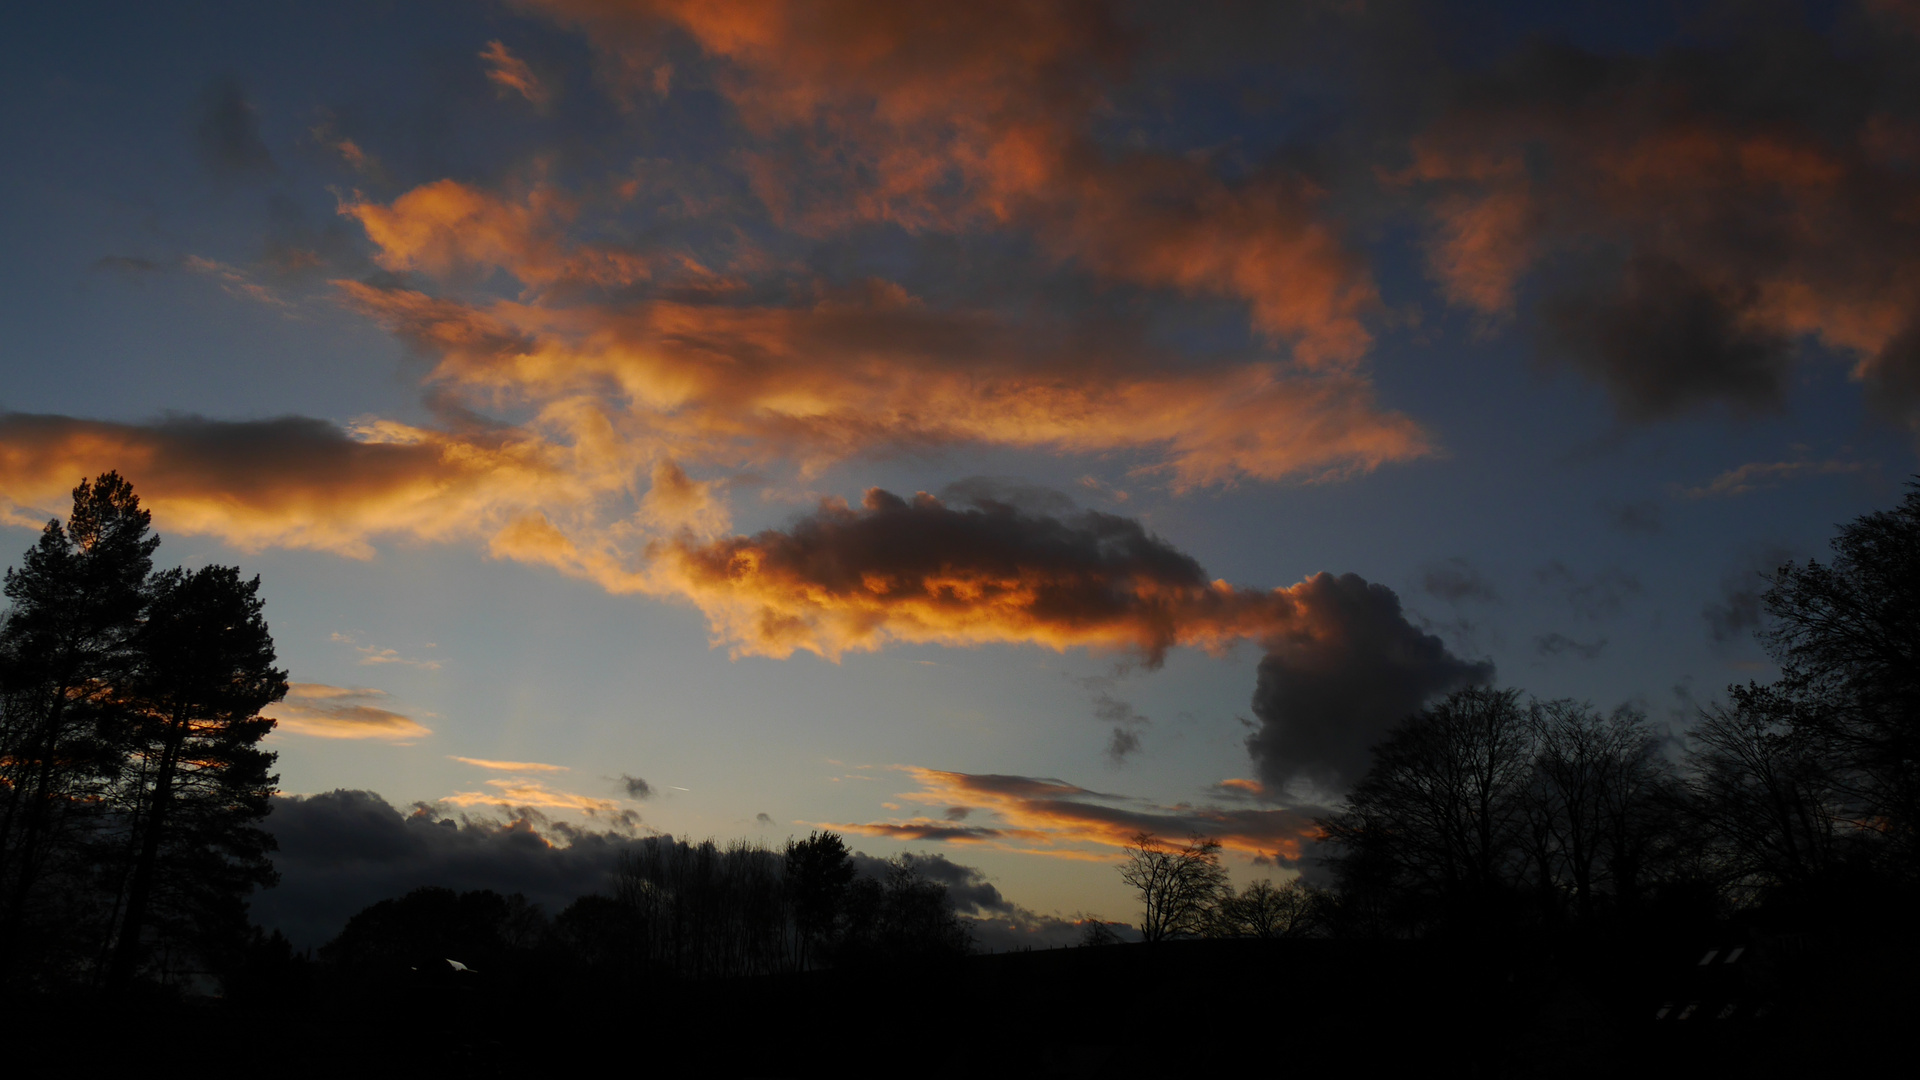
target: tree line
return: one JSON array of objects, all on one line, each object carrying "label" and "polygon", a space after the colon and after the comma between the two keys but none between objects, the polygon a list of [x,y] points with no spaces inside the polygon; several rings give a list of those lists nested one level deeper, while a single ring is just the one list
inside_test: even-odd
[{"label": "tree line", "polygon": [[89,987],[121,991],[149,972],[209,971],[234,955],[247,937],[246,896],[253,887],[273,883],[272,838],[258,827],[275,784],[274,754],[257,746],[274,723],[258,713],[288,690],[262,611],[258,577],[247,581],[234,566],[155,570],[150,518],[126,481],[112,471],[76,486],[67,522],[51,520],[3,584],[10,605],[0,626],[0,989],[19,991]]},{"label": "tree line", "polygon": [[521,896],[428,887],[373,905],[352,917],[339,936],[321,949],[320,959],[350,977],[418,979],[465,974],[450,964],[488,976],[531,966],[584,969],[613,984],[705,981],[809,971],[935,962],[968,954],[972,936],[942,883],[928,879],[910,854],[878,862],[864,873],[837,833],[817,832],[777,850],[755,842],[697,843],[665,836],[644,838],[622,855],[607,894],[585,895],[551,918]]},{"label": "tree line", "polygon": [[[1240,895],[1229,888],[1214,842],[1196,836],[1177,849],[1142,833],[1129,848],[1120,872],[1142,901],[1142,933],[1149,941],[1181,936],[1268,936],[1272,933],[1375,937],[1592,925],[1656,912],[1708,915],[1763,909],[1805,915],[1838,910],[1865,895],[1907,895],[1916,878],[1916,825],[1920,823],[1920,482],[1892,510],[1868,514],[1841,528],[1830,563],[1785,564],[1771,575],[1761,640],[1781,672],[1777,681],[1729,687],[1727,702],[1707,707],[1679,741],[1654,730],[1641,710],[1624,706],[1606,713],[1582,702],[1524,700],[1519,689],[1463,688],[1403,720],[1371,753],[1370,768],[1337,810],[1317,820],[1330,889],[1260,881]],[[1281,922],[1260,914],[1277,905]]]}]

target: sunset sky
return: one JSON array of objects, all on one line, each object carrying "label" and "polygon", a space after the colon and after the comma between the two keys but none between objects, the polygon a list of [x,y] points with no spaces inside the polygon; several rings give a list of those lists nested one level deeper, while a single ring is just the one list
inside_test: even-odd
[{"label": "sunset sky", "polygon": [[1236,881],[1292,876],[1316,814],[1365,768],[1367,745],[1428,697],[1489,678],[1539,697],[1635,705],[1677,736],[1726,686],[1771,672],[1754,638],[1762,570],[1823,553],[1836,524],[1898,500],[1920,433],[1920,8],[1903,0],[1848,5],[1295,3],[1208,6],[1111,3],[622,0],[53,5],[6,20],[0,178],[0,548],[14,561],[82,477],[117,468],[153,511],[162,565],[232,563],[258,575],[290,693],[271,741],[290,797],[350,788],[503,822],[537,810],[550,841],[603,832],[767,840],[833,827],[866,853],[939,852],[1036,917],[1135,916],[1112,863],[1135,830],[1221,838]]}]

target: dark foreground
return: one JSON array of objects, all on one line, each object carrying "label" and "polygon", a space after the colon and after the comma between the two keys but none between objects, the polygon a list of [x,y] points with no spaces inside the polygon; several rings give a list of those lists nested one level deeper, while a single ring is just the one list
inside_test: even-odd
[{"label": "dark foreground", "polygon": [[1857,1064],[1906,1058],[1915,971],[1907,943],[1857,934],[1849,946],[1802,934],[1763,938],[1489,947],[1447,942],[1200,941],[978,956],[931,967],[808,974],[695,985],[641,984],[612,973],[524,965],[520,970],[468,973],[432,969],[356,979],[295,960],[223,1000],[155,997],[106,1006],[94,999],[15,1003],[6,1024],[19,1064],[92,1073],[117,1065],[166,1063],[205,1075],[337,1076],[343,1073],[526,1076],[573,1068],[712,1076],[906,1075],[1047,1077],[1368,1074],[1404,1068],[1444,1076],[1675,1074],[1806,1077],[1846,1074]]}]

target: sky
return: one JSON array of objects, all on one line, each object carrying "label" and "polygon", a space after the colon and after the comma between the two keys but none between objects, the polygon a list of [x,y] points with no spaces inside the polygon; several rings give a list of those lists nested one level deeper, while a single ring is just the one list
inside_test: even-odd
[{"label": "sky", "polygon": [[163,565],[231,564],[258,575],[290,695],[275,708],[285,884],[262,912],[374,841],[344,821],[395,837],[373,891],[452,866],[424,825],[465,821],[464,881],[483,882],[495,842],[571,861],[545,895],[591,880],[589,855],[646,834],[782,841],[830,827],[876,858],[910,851],[1022,933],[1133,911],[1113,863],[1133,832],[1218,837],[1236,882],[1308,872],[1314,818],[1366,769],[1366,747],[1427,699],[1479,681],[1640,711],[1675,740],[1724,687],[1772,672],[1755,637],[1766,570],[1823,553],[1836,525],[1897,500],[1920,443],[1920,9],[1911,4],[1257,4],[777,2],[740,7],[685,0],[61,4],[10,15],[1,41],[0,548],[16,560],[82,477],[118,469],[152,510]]}]

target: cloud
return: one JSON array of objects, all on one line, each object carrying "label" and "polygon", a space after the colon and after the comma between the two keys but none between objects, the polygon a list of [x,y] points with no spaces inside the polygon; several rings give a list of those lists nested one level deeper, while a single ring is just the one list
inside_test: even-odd
[{"label": "cloud", "polygon": [[[1273,361],[1196,365],[1105,326],[1023,322],[984,308],[934,308],[892,283],[869,281],[796,305],[694,303],[656,298],[618,304],[462,303],[407,289],[343,282],[347,300],[438,361],[434,383],[482,401],[498,395],[539,402],[612,395],[683,461],[757,467],[791,459],[805,474],[853,456],[890,449],[980,444],[1084,454],[1130,449],[1150,456],[1144,471],[1166,473],[1181,488],[1239,480],[1332,479],[1423,456],[1432,449],[1423,430],[1405,415],[1379,409],[1370,382],[1353,374],[1300,372]],[[532,289],[580,281],[611,283],[655,272],[657,261],[607,249],[572,250],[521,237],[531,226],[514,214],[499,218],[490,202],[434,198],[434,214],[401,203],[349,206],[384,248],[375,258],[391,268],[418,266],[451,275],[504,263],[518,244],[527,250],[513,272]]]},{"label": "cloud", "polygon": [[1607,639],[1603,637],[1587,643],[1580,642],[1556,631],[1535,638],[1535,646],[1538,653],[1544,657],[1574,656],[1586,660],[1592,660],[1599,657],[1607,645]]},{"label": "cloud", "polygon": [[1601,509],[1611,526],[1623,532],[1657,535],[1665,528],[1664,512],[1659,503],[1649,500],[1613,505],[1603,505]]},{"label": "cloud", "polygon": [[114,469],[130,480],[164,531],[216,536],[248,552],[269,547],[320,549],[355,558],[370,557],[376,536],[445,541],[485,535],[510,517],[544,505],[579,505],[591,501],[594,481],[582,448],[562,449],[529,434],[504,431],[451,434],[375,420],[346,429],[322,420],[298,417],[232,422],[176,414],[148,424],[129,424],[15,413],[0,415],[0,508],[11,523],[38,522],[44,509],[60,506],[77,479]]},{"label": "cloud", "polygon": [[159,273],[164,269],[160,263],[140,256],[102,256],[91,265],[90,269],[97,272],[110,271],[139,274]]},{"label": "cloud", "polygon": [[362,656],[358,663],[364,666],[395,664],[427,670],[438,670],[441,666],[439,661],[405,657],[392,648],[383,648],[372,644],[360,645],[352,635],[335,632],[329,635],[329,641],[351,645]]},{"label": "cloud", "polygon": [[1442,563],[1432,564],[1424,568],[1422,582],[1425,591],[1438,598],[1453,603],[1469,600],[1485,602],[1497,602],[1499,598],[1497,590],[1468,559],[1456,556]]},{"label": "cloud", "polygon": [[1913,98],[1893,74],[1912,66],[1913,41],[1866,28],[1857,14],[1844,15],[1827,35],[1754,11],[1719,25],[1715,40],[1607,56],[1560,44],[1536,44],[1459,81],[1445,108],[1411,143],[1411,164],[1401,177],[1425,203],[1433,274],[1453,302],[1498,317],[1532,299],[1543,342],[1608,388],[1626,417],[1663,417],[1717,402],[1750,410],[1776,407],[1790,390],[1790,367],[1813,343],[1844,357],[1878,403],[1909,418],[1916,403],[1915,315],[1920,297],[1920,219],[1912,214],[1910,170],[1918,140]]},{"label": "cloud", "polygon": [[1580,616],[1596,621],[1618,615],[1627,601],[1643,592],[1643,587],[1637,576],[1616,567],[1605,568],[1586,578],[1555,559],[1536,570],[1535,577],[1540,584],[1557,592]]},{"label": "cloud", "polygon": [[568,771],[568,767],[537,762],[507,761],[473,758],[453,755],[449,755],[449,759],[493,771],[518,773]]},{"label": "cloud", "polygon": [[337,934],[351,915],[371,904],[425,886],[521,892],[554,914],[583,894],[608,891],[621,853],[639,841],[629,824],[597,830],[549,821],[536,812],[521,811],[500,819],[463,814],[453,817],[426,803],[401,811],[373,792],[340,790],[320,795],[276,795],[264,826],[279,843],[273,858],[281,883],[253,895],[249,915],[258,925],[283,930],[298,948],[322,944]]},{"label": "cloud", "polygon": [[964,825],[923,816],[902,820],[833,825],[850,833],[900,840],[985,845],[1019,852],[1098,861],[1108,858],[1141,831],[1179,838],[1196,832],[1219,839],[1224,848],[1250,855],[1297,850],[1301,838],[1315,831],[1310,811],[1208,807],[1186,805],[1158,806],[1121,796],[1089,790],[1061,780],[997,774],[973,774],[909,767],[902,769],[920,785],[898,796],[904,802],[937,807],[963,805],[992,818],[992,824]]},{"label": "cloud", "polygon": [[643,778],[623,773],[620,778],[621,785],[630,798],[643,800],[651,797],[655,792],[654,788]]},{"label": "cloud", "polygon": [[771,826],[773,823],[773,819],[763,811],[755,814],[755,821],[758,825],[765,826]]},{"label": "cloud", "polygon": [[1141,749],[1139,730],[1151,724],[1149,719],[1135,711],[1131,703],[1119,699],[1106,692],[1101,692],[1094,698],[1093,713],[1101,721],[1112,725],[1110,738],[1106,751],[1108,759],[1116,765],[1122,764],[1128,756]]},{"label": "cloud", "polygon": [[541,6],[581,30],[620,70],[636,74],[655,68],[660,28],[676,28],[699,46],[746,132],[753,188],[777,221],[803,233],[822,233],[880,221],[915,231],[1015,227],[1030,231],[1051,256],[1117,281],[1241,301],[1260,332],[1291,344],[1295,357],[1311,368],[1348,363],[1362,355],[1372,340],[1362,321],[1379,303],[1363,261],[1350,253],[1318,187],[1296,172],[1273,165],[1231,184],[1188,155],[1100,144],[1092,134],[1147,27],[1126,27],[1106,5],[982,4],[962,10],[930,3],[768,4],[748,15],[700,4],[668,2],[611,7],[580,0],[549,0]]},{"label": "cloud", "polygon": [[411,189],[386,206],[357,199],[341,203],[338,213],[358,221],[376,247],[376,264],[393,272],[418,271],[451,279],[478,277],[502,268],[532,289],[569,283],[619,286],[652,279],[656,271],[652,261],[637,253],[606,245],[568,244],[563,226],[577,212],[573,201],[551,187],[536,186],[517,198],[503,198],[447,178]]},{"label": "cloud", "polygon": [[495,807],[508,812],[527,808],[580,812],[591,818],[619,819],[633,816],[633,812],[623,808],[616,802],[583,794],[551,789],[540,781],[519,777],[502,777],[485,780],[485,785],[495,790],[459,792],[445,796],[439,801],[449,805],[463,807]]},{"label": "cloud", "polygon": [[1332,792],[1365,773],[1370,748],[1396,724],[1433,697],[1461,687],[1491,681],[1494,671],[1491,662],[1470,662],[1454,656],[1440,639],[1408,623],[1393,591],[1350,574],[1337,578],[1323,573],[1293,588],[1294,600],[1305,614],[1294,627],[1268,637],[1251,706],[1260,726],[1245,741],[1263,783],[1282,791],[1302,780],[1323,792]]},{"label": "cloud", "polygon": [[250,178],[274,174],[279,170],[260,135],[256,110],[247,100],[238,81],[229,76],[215,80],[202,94],[196,129],[198,151],[203,162],[216,176],[224,179]]},{"label": "cloud", "polygon": [[868,491],[859,509],[831,501],[787,528],[699,543],[670,538],[654,546],[658,582],[695,602],[708,616],[717,643],[729,644],[735,653],[783,657],[804,649],[832,659],[847,651],[870,651],[892,642],[1029,643],[1060,649],[1083,647],[1135,653],[1152,665],[1176,644],[1214,649],[1277,635],[1313,635],[1322,608],[1301,600],[1321,595],[1316,578],[1289,588],[1253,591],[1208,578],[1195,560],[1149,533],[1138,521],[1090,510],[1062,518],[1027,512],[990,500],[958,508],[922,492],[909,501],[877,488]]},{"label": "cloud", "polygon": [[[1025,948],[1052,948],[1076,944],[1083,930],[1082,922],[1039,913],[1007,899],[978,868],[954,862],[941,853],[908,852],[897,859],[926,880],[945,887],[948,899],[960,916],[970,922],[976,950],[1002,952]],[[857,852],[852,855],[857,874],[876,880],[884,880],[896,863]]]},{"label": "cloud", "polygon": [[517,93],[536,106],[545,106],[552,98],[552,90],[537,77],[526,62],[513,54],[502,41],[494,40],[478,55],[487,65],[486,77],[503,93]]},{"label": "cloud", "polygon": [[[789,462],[805,474],[855,455],[977,443],[1078,454],[1139,453],[1142,473],[1168,475],[1177,489],[1255,479],[1333,479],[1431,453],[1428,435],[1405,415],[1381,408],[1359,363],[1370,346],[1375,289],[1319,183],[1280,163],[1224,171],[1203,155],[1117,146],[1099,138],[1127,53],[1148,39],[1094,4],[1068,11],[1014,4],[961,13],[927,4],[760,5],[750,16],[679,3],[612,5],[563,1],[534,5],[585,34],[610,82],[663,98],[676,62],[690,62],[731,111],[724,165],[699,163],[750,185],[760,206],[733,201],[711,174],[673,199],[672,221],[648,221],[648,194],[682,186],[683,163],[646,161],[637,177],[573,182],[545,168],[505,177],[490,189],[456,178],[433,179],[384,202],[354,193],[338,209],[365,229],[376,264],[400,278],[340,282],[344,298],[435,359],[434,392],[494,406],[597,399],[611,411],[631,411],[680,465],[750,468]],[[1059,283],[1042,305],[1009,304],[998,267],[967,270],[956,287],[919,292],[905,280],[828,274],[778,252],[883,224],[920,236],[999,236],[1029,251],[992,260]],[[1251,341],[1222,351],[1168,346],[1150,331],[1156,303],[1220,304],[1240,309]],[[485,55],[500,86],[525,93],[532,72],[499,41]],[[512,302],[475,287],[509,277],[522,287]],[[1114,287],[1151,294],[1149,305],[1109,302]],[[721,217],[723,242],[697,220]]]},{"label": "cloud", "polygon": [[372,739],[408,743],[432,734],[431,730],[409,716],[374,705],[389,698],[385,692],[366,688],[346,688],[314,683],[292,683],[285,699],[262,710],[262,715],[275,719],[278,732],[333,739]]},{"label": "cloud", "polygon": [[1803,460],[1747,463],[1721,473],[1705,485],[1679,489],[1682,497],[1693,500],[1732,497],[1774,487],[1782,483],[1810,476],[1847,474],[1861,472],[1868,467],[1861,463],[1830,459],[1823,461],[1809,461]]},{"label": "cloud", "polygon": [[1793,551],[1780,547],[1767,547],[1753,554],[1739,567],[1722,578],[1717,597],[1703,605],[1701,615],[1714,642],[1720,644],[1741,640],[1760,628],[1764,620],[1764,593],[1770,585],[1771,574],[1794,559]]}]

